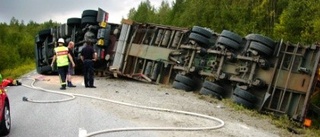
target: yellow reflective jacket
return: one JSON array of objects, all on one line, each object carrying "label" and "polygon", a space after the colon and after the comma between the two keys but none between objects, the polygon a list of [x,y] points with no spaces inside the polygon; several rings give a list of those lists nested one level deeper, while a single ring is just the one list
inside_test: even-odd
[{"label": "yellow reflective jacket", "polygon": [[61,45],[60,45],[54,49],[55,53],[57,58],[56,59],[57,65],[58,67],[67,66],[69,65],[68,54],[69,50],[68,52],[68,48]]}]

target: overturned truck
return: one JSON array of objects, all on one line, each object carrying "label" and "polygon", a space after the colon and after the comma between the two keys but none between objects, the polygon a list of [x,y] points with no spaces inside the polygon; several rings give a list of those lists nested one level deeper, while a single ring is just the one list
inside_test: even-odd
[{"label": "overturned truck", "polygon": [[69,41],[75,41],[75,47],[74,51],[77,64],[76,71],[81,72],[80,52],[86,39],[94,40],[94,48],[97,52],[99,61],[95,62],[95,70],[104,74],[110,74],[116,77],[123,76],[138,80],[152,83],[169,84],[174,88],[189,91],[199,91],[200,94],[214,96],[218,98],[230,98],[236,103],[251,109],[256,109],[263,112],[267,111],[279,114],[284,114],[302,123],[306,117],[309,106],[310,97],[315,91],[317,80],[318,63],[320,58],[319,45],[307,45],[295,44],[281,40],[275,41],[265,36],[258,34],[249,34],[244,37],[228,30],[224,30],[220,33],[216,33],[207,28],[196,26],[189,28],[182,28],[157,24],[143,23],[139,23],[129,20],[122,20],[122,24],[114,24],[106,22],[109,14],[101,9],[96,10],[87,10],[83,11],[81,18],[69,18],[65,24],[40,31],[36,37],[35,43],[36,63],[38,73],[45,74],[55,72],[55,69],[49,66],[53,56],[53,49],[56,45],[57,39],[61,37]]}]

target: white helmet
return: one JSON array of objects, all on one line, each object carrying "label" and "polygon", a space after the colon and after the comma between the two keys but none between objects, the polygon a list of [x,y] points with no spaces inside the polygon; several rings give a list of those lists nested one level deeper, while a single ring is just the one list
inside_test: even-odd
[{"label": "white helmet", "polygon": [[58,41],[58,43],[65,43],[64,39],[63,38],[59,38]]}]

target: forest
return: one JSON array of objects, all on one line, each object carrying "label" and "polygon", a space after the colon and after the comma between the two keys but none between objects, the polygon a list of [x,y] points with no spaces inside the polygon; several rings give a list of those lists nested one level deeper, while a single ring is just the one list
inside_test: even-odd
[{"label": "forest", "polygon": [[38,23],[31,21],[25,25],[24,21],[20,21],[13,16],[9,24],[5,23],[0,23],[0,49],[1,47],[0,54],[0,73],[5,77],[18,77],[15,73],[19,73],[24,74],[21,72],[15,72],[20,70],[31,71],[29,70],[25,70],[31,68],[35,69],[35,60],[34,55],[35,57],[34,49],[35,51],[34,45],[35,37],[39,30],[52,27],[57,25],[58,23],[52,21],[52,20],[42,23]]},{"label": "forest", "polygon": [[[128,18],[137,22],[162,24],[190,28],[195,25],[209,28],[215,32],[219,33],[224,29],[232,31],[244,37],[248,34],[253,33],[261,34],[269,37],[277,41],[282,40],[294,43],[310,44],[317,43],[320,36],[320,7],[319,0],[231,0],[176,0],[171,3],[163,0],[159,7],[155,7],[149,0],[145,0],[139,4],[138,8],[131,8],[128,12]],[[45,28],[49,28],[60,24],[51,20],[43,23],[38,23],[31,21],[26,23],[13,17],[10,23],[0,23],[0,74],[11,69],[35,63],[34,62],[34,38],[38,31]]]}]

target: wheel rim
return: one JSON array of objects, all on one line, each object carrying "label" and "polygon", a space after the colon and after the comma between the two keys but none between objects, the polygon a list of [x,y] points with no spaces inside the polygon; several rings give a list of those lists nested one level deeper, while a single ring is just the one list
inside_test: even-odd
[{"label": "wheel rim", "polygon": [[10,112],[7,106],[5,108],[4,121],[5,119],[5,125],[7,129],[10,129],[11,124],[10,113]]}]

